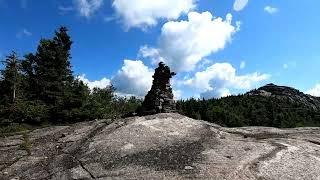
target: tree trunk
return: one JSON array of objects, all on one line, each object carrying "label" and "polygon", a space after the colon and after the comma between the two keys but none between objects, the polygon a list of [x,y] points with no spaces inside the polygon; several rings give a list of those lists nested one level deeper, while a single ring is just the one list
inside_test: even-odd
[{"label": "tree trunk", "polygon": [[13,89],[13,103],[15,103],[16,95],[16,84],[14,84]]}]

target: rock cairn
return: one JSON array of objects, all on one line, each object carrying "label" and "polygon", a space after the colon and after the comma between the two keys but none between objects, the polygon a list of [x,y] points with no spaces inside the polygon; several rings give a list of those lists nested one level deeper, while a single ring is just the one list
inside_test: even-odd
[{"label": "rock cairn", "polygon": [[173,101],[173,96],[172,89],[170,85],[170,78],[177,74],[169,70],[171,69],[162,62],[159,62],[159,67],[155,69],[155,72],[153,76],[153,83],[151,89],[145,97],[145,99],[142,105],[142,112],[140,112],[144,115],[148,114],[165,113],[171,113],[176,111],[176,104],[174,100]]}]

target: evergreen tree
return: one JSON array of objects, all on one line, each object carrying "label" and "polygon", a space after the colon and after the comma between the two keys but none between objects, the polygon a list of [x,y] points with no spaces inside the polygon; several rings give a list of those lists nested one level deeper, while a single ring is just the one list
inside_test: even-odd
[{"label": "evergreen tree", "polygon": [[18,91],[20,90],[21,76],[20,66],[21,68],[21,62],[18,58],[17,53],[13,51],[10,55],[6,57],[6,59],[2,62],[4,65],[4,70],[1,70],[1,96],[0,103],[3,104],[15,103],[18,96],[18,94],[22,94]]},{"label": "evergreen tree", "polygon": [[38,93],[36,88],[35,73],[35,60],[36,56],[31,53],[28,54],[24,56],[25,59],[21,61],[21,66],[24,78],[23,85],[24,93],[24,97],[29,100],[36,100],[37,94],[35,93]]},{"label": "evergreen tree", "polygon": [[87,85],[86,85],[81,81],[77,79],[76,79],[71,83],[67,84],[65,88],[65,93],[63,97],[63,102],[62,107],[60,107],[61,110],[55,115],[61,118],[58,119],[63,119],[74,122],[83,121],[90,119],[91,119],[90,112],[89,114],[86,108],[87,108],[89,102],[90,92],[90,91]]},{"label": "evergreen tree", "polygon": [[55,36],[53,40],[47,39],[42,39],[38,47],[37,52],[34,59],[34,78],[36,83],[37,89],[35,94],[38,94],[38,99],[43,100],[47,105],[57,106],[61,104],[64,96],[66,87],[72,83],[73,79],[70,62],[70,51],[72,42],[69,36],[65,27],[61,27],[58,31],[55,32]]},{"label": "evergreen tree", "polygon": [[54,122],[72,122],[96,119],[99,118],[111,118],[131,112],[141,105],[141,100],[134,98],[127,99],[120,97],[116,97],[114,93],[115,89],[111,86],[101,89],[97,88],[92,91],[82,81],[75,79],[72,73],[70,61],[71,57],[70,53],[72,42],[66,27],[62,27],[55,32],[54,38],[40,40],[36,53],[30,53],[24,56],[22,61],[19,60],[16,53],[11,54],[3,61],[4,67],[0,74],[0,126],[9,126],[16,123],[39,124],[49,121]]}]

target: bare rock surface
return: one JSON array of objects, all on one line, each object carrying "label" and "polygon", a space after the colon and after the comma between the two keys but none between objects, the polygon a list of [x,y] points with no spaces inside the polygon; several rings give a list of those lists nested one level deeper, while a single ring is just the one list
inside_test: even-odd
[{"label": "bare rock surface", "polygon": [[0,179],[102,179],[211,179],[320,179],[320,128],[305,128],[283,129],[260,127],[227,128],[198,120],[194,120],[178,114],[171,113],[140,117],[134,117],[117,120],[110,124],[110,120],[100,120],[75,124],[68,126],[59,126],[40,129],[20,135],[0,138]]}]

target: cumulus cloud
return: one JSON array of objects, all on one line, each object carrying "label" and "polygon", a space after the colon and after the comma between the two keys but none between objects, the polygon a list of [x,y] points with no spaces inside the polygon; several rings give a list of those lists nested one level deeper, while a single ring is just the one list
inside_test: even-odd
[{"label": "cumulus cloud", "polygon": [[16,37],[19,38],[32,36],[32,33],[28,30],[24,28],[25,29],[23,29],[16,34]]},{"label": "cumulus cloud", "polygon": [[226,88],[214,88],[213,90],[209,90],[205,92],[201,93],[200,97],[202,100],[202,98],[206,99],[217,98],[230,96],[231,94],[230,90]]},{"label": "cumulus cloud", "polygon": [[116,89],[117,92],[124,95],[126,94],[140,96],[145,96],[148,91],[151,88],[154,70],[147,67],[142,61],[138,60],[124,60],[124,63],[122,67],[112,79],[112,83]]},{"label": "cumulus cloud", "polygon": [[173,90],[174,99],[177,100],[178,100],[182,98],[182,93],[184,93],[180,90]]},{"label": "cumulus cloud", "polygon": [[278,12],[278,9],[274,7],[268,6],[267,5],[264,9],[264,11],[270,14],[274,14]]},{"label": "cumulus cloud", "polygon": [[248,4],[248,0],[235,0],[233,7],[234,10],[236,11],[240,11],[244,9],[247,5]]},{"label": "cumulus cloud", "polygon": [[103,4],[103,0],[75,0],[78,10],[81,16],[88,18],[93,14],[99,9],[101,8]]},{"label": "cumulus cloud", "polygon": [[223,97],[231,94],[229,89],[235,89],[246,90],[251,89],[253,85],[269,78],[269,74],[260,74],[256,72],[254,73],[243,75],[236,75],[236,70],[233,66],[228,63],[215,63],[207,68],[206,70],[196,73],[194,77],[186,80],[184,84],[192,88],[201,93],[201,97],[207,98],[216,97]]},{"label": "cumulus cloud", "polygon": [[196,0],[114,0],[112,5],[115,10],[117,15],[120,17],[126,28],[130,28],[135,27],[144,28],[157,25],[158,19],[177,19],[183,14],[187,13],[196,7]]},{"label": "cumulus cloud", "polygon": [[205,57],[213,53],[215,53],[225,48],[226,44],[231,41],[233,33],[237,32],[238,27],[232,25],[232,15],[229,13],[224,21],[221,17],[214,18],[210,12],[196,13],[198,12],[189,12],[187,21],[170,21],[164,24],[161,31],[158,48],[146,47],[145,45],[141,50],[146,57],[150,57],[155,63],[157,59],[163,61],[171,67],[175,71],[186,71],[185,72],[193,70],[198,63]]},{"label": "cumulus cloud", "polygon": [[160,62],[164,62],[165,60],[161,56],[159,51],[160,50],[155,48],[149,47],[146,45],[141,47],[140,46],[139,54],[138,52],[138,57],[147,58],[149,58],[151,60],[151,64],[155,65],[159,63]]},{"label": "cumulus cloud", "polygon": [[315,84],[317,85],[313,88],[307,91],[306,93],[311,95],[314,96],[320,97],[320,84]]},{"label": "cumulus cloud", "polygon": [[95,88],[100,88],[102,89],[107,87],[111,85],[111,83],[110,79],[104,78],[103,78],[100,80],[95,81],[91,81],[87,79],[85,74],[82,75],[77,77],[79,80],[83,81],[83,83],[87,85],[91,90]]}]

